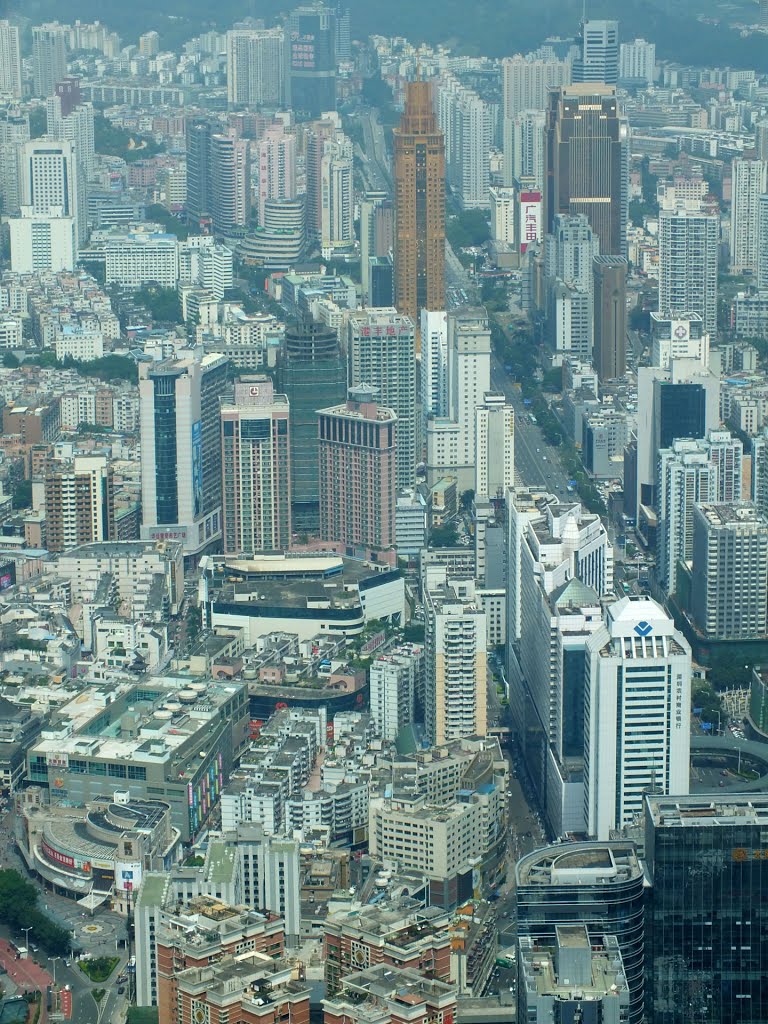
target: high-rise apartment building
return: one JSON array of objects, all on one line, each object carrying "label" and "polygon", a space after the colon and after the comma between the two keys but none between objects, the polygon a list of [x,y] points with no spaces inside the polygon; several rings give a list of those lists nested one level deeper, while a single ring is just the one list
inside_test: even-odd
[{"label": "high-rise apartment building", "polygon": [[347,404],[319,410],[319,445],[320,539],[342,543],[348,551],[376,551],[389,549],[395,542],[395,496],[396,413],[378,404],[376,389],[361,385],[350,388]]},{"label": "high-rise apartment building", "polygon": [[95,155],[94,128],[94,113],[93,104],[79,101],[79,84],[75,79],[76,97],[74,102],[57,94],[48,98],[46,103],[47,125],[47,134],[50,139],[67,140],[72,144],[79,174],[78,188],[85,196],[87,183],[93,175]]},{"label": "high-rise apartment building", "polygon": [[347,392],[347,371],[336,330],[310,320],[287,326],[279,361],[277,379],[279,389],[286,394],[290,408],[289,431],[291,446],[291,493],[293,528],[297,531],[316,531],[318,526],[319,492],[318,467],[318,400],[338,405],[344,402]]},{"label": "high-rise apartment building", "polygon": [[475,500],[486,501],[502,496],[515,484],[515,424],[514,409],[503,394],[486,393],[481,404],[476,409],[475,440]]},{"label": "high-rise apartment building", "polygon": [[626,372],[627,322],[627,291],[626,286],[628,266],[624,257],[598,255],[593,258],[593,292],[594,306],[593,329],[593,364],[601,382],[623,378]]},{"label": "high-rise apartment building", "polygon": [[624,598],[607,608],[604,626],[587,640],[584,718],[584,790],[586,833],[599,840],[608,840],[613,831],[631,823],[642,810],[644,797],[648,791],[684,795],[688,793],[690,770],[691,648],[664,610],[652,600]]},{"label": "high-rise apartment building", "polygon": [[[759,291],[768,290],[768,194],[758,197],[758,216],[757,265],[756,269],[757,285]],[[0,133],[2,128],[0,123]]]},{"label": "high-rise apartment building", "polygon": [[395,225],[394,263],[395,267],[395,304],[401,313],[417,324],[421,309],[438,310],[445,308],[445,141],[434,114],[431,85],[423,80],[407,83],[404,111],[398,126],[394,131]]},{"label": "high-rise apartment building", "polygon": [[547,107],[549,90],[571,84],[570,63],[565,60],[560,60],[551,54],[532,53],[525,56],[519,54],[502,61],[503,118],[508,122],[524,111],[542,111]]},{"label": "high-rise apartment building", "polygon": [[257,145],[258,173],[258,215],[259,225],[265,226],[265,205],[267,201],[295,200],[297,195],[296,176],[296,136],[292,133],[286,132],[284,126],[276,124],[269,128],[260,139]]},{"label": "high-rise apartment building", "polygon": [[370,693],[371,715],[377,727],[378,733],[383,739],[394,742],[400,730],[408,726],[413,722],[416,695],[423,695],[423,648],[415,645],[404,645],[376,656],[370,667]]},{"label": "high-rise apartment building", "polygon": [[234,401],[221,403],[222,523],[224,552],[230,554],[285,550],[291,545],[291,514],[289,409],[286,397],[275,393],[271,379],[265,376],[248,376],[234,384]]},{"label": "high-rise apartment building", "polygon": [[416,397],[415,354],[415,323],[407,316],[400,315],[394,307],[386,308],[371,308],[351,313],[348,322],[348,379],[351,386],[367,385],[378,390],[379,401],[384,408],[393,409],[397,417],[396,430],[396,479],[398,488],[409,486],[413,481],[417,459],[418,413]]},{"label": "high-rise apartment building", "polygon": [[475,597],[473,581],[450,581],[444,567],[429,570],[425,584],[425,726],[430,741],[434,746],[464,737],[485,735],[487,727],[487,632],[486,615],[481,602]]},{"label": "high-rise apartment building", "polygon": [[187,217],[198,225],[210,223],[211,207],[211,138],[214,131],[213,122],[206,118],[189,118],[186,123]]},{"label": "high-rise apartment building", "polygon": [[153,57],[159,53],[160,45],[159,35],[155,30],[151,30],[142,34],[139,38],[139,53],[144,56]]},{"label": "high-rise apartment building", "polygon": [[609,85],[616,85],[619,75],[619,30],[617,21],[591,19],[582,22],[579,42],[581,50],[580,55],[574,60],[572,72],[574,83],[603,83]]},{"label": "high-rise apartment building", "polygon": [[619,79],[628,82],[640,82],[646,85],[652,85],[654,80],[656,53],[656,44],[640,38],[626,43],[621,43],[619,49]]},{"label": "high-rise apartment building", "polygon": [[545,230],[552,233],[557,214],[585,214],[599,241],[599,251],[604,255],[626,255],[626,234],[628,211],[627,123],[620,114],[615,87],[599,84],[579,84],[550,92],[545,130]]},{"label": "high-rise apartment building", "polygon": [[766,636],[768,629],[768,520],[749,502],[732,502],[721,504],[710,503],[693,506],[693,522],[691,612],[696,629],[709,640],[748,640]]},{"label": "high-rise apartment building", "polygon": [[319,117],[322,113],[336,109],[336,12],[333,7],[320,4],[299,6],[290,13],[285,34],[286,56],[286,104],[296,111],[311,117]]},{"label": "high-rise apartment building", "polygon": [[755,151],[756,159],[764,161],[768,159],[768,118],[763,118],[755,123]]},{"label": "high-rise apartment building", "polygon": [[545,114],[543,109],[521,111],[512,117],[503,119],[503,180],[506,187],[522,180],[539,189],[544,187],[544,140]]},{"label": "high-rise apartment building", "polygon": [[248,225],[249,220],[251,195],[249,145],[247,140],[240,139],[231,131],[226,134],[212,134],[210,142],[210,208],[213,230],[216,234],[226,235]]},{"label": "high-rise apartment building", "polygon": [[732,273],[741,273],[745,271],[757,272],[759,246],[759,209],[760,199],[768,190],[768,160],[756,160],[734,159],[732,166],[732,188],[730,265]]},{"label": "high-rise apartment building", "polygon": [[0,208],[5,216],[17,216],[20,208],[20,172],[19,147],[30,139],[29,116],[20,112],[9,108],[0,113]]},{"label": "high-rise apartment building", "polygon": [[32,56],[34,83],[33,87],[35,96],[45,98],[54,94],[56,84],[66,76],[67,68],[67,27],[55,22],[32,27]]},{"label": "high-rise apartment building", "polygon": [[322,230],[322,164],[326,143],[334,141],[339,130],[337,120],[329,117],[309,125],[305,132],[306,210],[306,223],[309,237],[319,242]]},{"label": "high-rise apartment building", "polygon": [[73,143],[66,141],[56,141],[44,138],[28,141],[20,148],[20,193],[21,205],[30,207],[33,214],[69,217],[74,219],[78,240],[82,237],[80,229],[85,227],[84,198],[80,194],[78,183],[78,171]]},{"label": "high-rise apartment building", "polygon": [[227,103],[233,108],[271,106],[278,107],[284,98],[284,58],[285,42],[283,30],[279,28],[266,29],[232,29],[226,35],[227,73]]},{"label": "high-rise apartment building", "polygon": [[592,296],[594,281],[594,260],[600,252],[599,240],[590,224],[588,217],[583,214],[558,214],[554,219],[552,230],[546,237],[544,270],[547,278],[551,280],[557,279]]},{"label": "high-rise apartment building", "polygon": [[490,229],[492,241],[504,244],[514,245],[517,239],[517,217],[518,203],[517,190],[513,187],[494,187],[489,190],[491,217]]},{"label": "high-rise apartment building", "polygon": [[15,99],[22,99],[22,71],[19,29],[18,26],[12,24],[3,18],[0,22],[0,93],[8,94]]},{"label": "high-rise apartment building", "polygon": [[116,539],[113,476],[107,455],[79,455],[69,462],[55,463],[47,467],[44,480],[45,500],[46,546],[51,552],[67,551],[79,545]]},{"label": "high-rise apartment building", "polygon": [[142,363],[139,370],[140,428],[142,451],[142,535],[146,538],[173,539],[183,541],[185,555],[195,555],[221,536],[221,433],[220,400],[226,386],[228,361],[224,356],[212,354],[201,357],[192,354],[158,363]]},{"label": "high-rise apartment building", "polygon": [[360,204],[360,245],[362,297],[362,305],[383,305],[372,301],[371,284],[371,259],[379,257],[383,258],[390,255],[394,242],[394,209],[386,191],[369,191],[364,194]]},{"label": "high-rise apartment building", "polygon": [[659,211],[659,311],[667,315],[696,312],[701,314],[706,332],[714,336],[717,331],[718,254],[720,229],[719,217],[694,210],[677,209]]},{"label": "high-rise apartment building", "polygon": [[708,796],[646,796],[645,801],[645,859],[651,884],[647,915],[648,1017],[659,1024],[686,1024],[698,1018],[740,1024],[768,1019],[768,992],[764,981],[768,973],[768,944],[765,939],[768,911],[763,895],[768,879],[765,833],[768,826],[768,797],[760,793],[725,795],[721,793]]},{"label": "high-rise apartment building", "polygon": [[463,209],[488,207],[490,180],[490,154],[494,131],[491,106],[474,91],[466,87],[453,75],[445,74],[436,83],[436,94],[439,125],[445,139],[446,169],[447,179],[454,197]]},{"label": "high-rise apartment building", "polygon": [[447,345],[447,316],[445,311],[434,311],[422,310],[420,324],[421,352],[421,408],[424,418],[448,416]]},{"label": "high-rise apartment building", "polygon": [[352,141],[339,131],[331,142],[326,140],[321,160],[320,179],[321,196],[320,211],[320,245],[323,256],[329,258],[338,250],[349,250],[355,241],[354,220],[354,170]]}]

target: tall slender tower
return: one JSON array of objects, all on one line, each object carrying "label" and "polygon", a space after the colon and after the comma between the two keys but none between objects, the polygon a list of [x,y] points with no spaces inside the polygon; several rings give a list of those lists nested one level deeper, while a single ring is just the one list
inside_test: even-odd
[{"label": "tall slender tower", "polygon": [[439,129],[433,107],[431,86],[428,82],[416,81],[407,84],[404,113],[394,133],[395,176],[395,300],[398,311],[418,323],[421,309],[439,310],[445,307],[445,150],[444,135]]}]

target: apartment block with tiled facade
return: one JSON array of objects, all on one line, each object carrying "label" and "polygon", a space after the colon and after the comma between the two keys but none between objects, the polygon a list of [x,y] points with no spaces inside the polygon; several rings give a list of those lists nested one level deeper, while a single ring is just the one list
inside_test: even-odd
[{"label": "apartment block with tiled facade", "polygon": [[354,974],[345,979],[342,991],[338,995],[323,1000],[324,1024],[453,1024],[456,1020],[456,990],[454,986],[425,978],[415,971],[395,968],[383,964]]},{"label": "apartment block with tiled facade", "polygon": [[255,956],[247,959],[226,958],[207,966],[189,968],[177,976],[176,1000],[165,1012],[161,1006],[159,1019],[165,1024],[310,1024],[309,989],[296,977],[298,968],[283,961],[266,961]]}]

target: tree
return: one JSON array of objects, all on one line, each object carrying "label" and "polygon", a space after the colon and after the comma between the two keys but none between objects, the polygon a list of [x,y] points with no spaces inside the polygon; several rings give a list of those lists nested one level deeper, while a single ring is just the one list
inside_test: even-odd
[{"label": "tree", "polygon": [[158,322],[180,324],[183,320],[180,300],[175,289],[163,287],[155,283],[148,283],[135,293],[135,300],[147,309],[153,320]]},{"label": "tree", "polygon": [[160,204],[151,204],[147,209],[146,219],[150,222],[160,223],[167,232],[173,234],[181,241],[187,240],[189,233],[189,227],[179,218],[171,213],[167,208]]},{"label": "tree", "polygon": [[468,512],[471,510],[475,495],[475,491],[472,489],[467,489],[461,493],[460,500],[460,506],[463,512]]},{"label": "tree", "polygon": [[458,541],[457,527],[452,521],[433,528],[430,535],[430,546],[435,547],[455,547]]},{"label": "tree", "polygon": [[28,927],[39,945],[52,954],[66,954],[70,948],[70,933],[57,925],[45,914],[37,908],[39,893],[36,887],[29,882],[15,869],[0,870],[0,919],[14,932],[20,935],[22,929]]},{"label": "tree", "polygon": [[12,351],[7,351],[3,353],[2,362],[3,368],[9,368],[13,369],[19,366],[19,361]]}]

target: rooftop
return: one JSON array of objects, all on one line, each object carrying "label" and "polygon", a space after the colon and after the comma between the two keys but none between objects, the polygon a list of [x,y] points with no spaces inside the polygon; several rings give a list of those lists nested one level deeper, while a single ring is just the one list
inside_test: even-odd
[{"label": "rooftop", "polygon": [[655,827],[724,827],[737,825],[741,826],[750,825],[768,829],[768,795],[755,794],[747,796],[729,795],[719,799],[714,796],[667,797],[651,796],[646,797],[646,809]]}]

